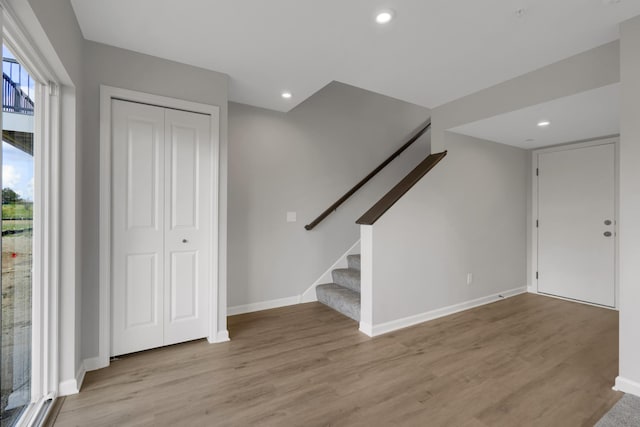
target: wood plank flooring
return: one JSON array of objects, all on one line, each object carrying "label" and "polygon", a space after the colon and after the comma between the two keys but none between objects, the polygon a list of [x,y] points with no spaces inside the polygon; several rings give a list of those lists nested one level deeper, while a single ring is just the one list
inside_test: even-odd
[{"label": "wood plank flooring", "polygon": [[212,345],[198,341],[130,355],[113,362],[109,368],[88,373],[80,394],[65,398],[55,426],[318,426],[322,425],[351,426],[592,426],[623,394],[611,390],[618,368],[618,312],[536,295],[526,294],[372,339],[359,333],[356,323],[315,302],[228,318],[232,342]]}]

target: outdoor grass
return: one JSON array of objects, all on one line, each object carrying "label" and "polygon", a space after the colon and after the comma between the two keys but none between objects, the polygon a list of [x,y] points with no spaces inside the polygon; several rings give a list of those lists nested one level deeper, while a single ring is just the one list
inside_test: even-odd
[{"label": "outdoor grass", "polygon": [[28,229],[32,227],[33,209],[33,203],[17,203],[15,204],[2,204],[2,231]]},{"label": "outdoor grass", "polygon": [[33,219],[33,203],[16,203],[14,204],[2,204],[2,216],[3,220],[12,219]]}]

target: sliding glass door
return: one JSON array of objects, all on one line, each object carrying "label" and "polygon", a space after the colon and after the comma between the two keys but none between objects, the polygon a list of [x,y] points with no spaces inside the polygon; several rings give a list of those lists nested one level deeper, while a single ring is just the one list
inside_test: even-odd
[{"label": "sliding glass door", "polygon": [[15,58],[9,49],[3,46],[2,135],[1,163],[2,167],[2,226],[1,249],[2,273],[1,278],[2,300],[1,322],[2,328],[0,353],[1,365],[0,377],[1,389],[0,409],[2,426],[14,426],[32,402],[32,353],[33,297],[34,213],[37,209],[34,190],[34,114],[35,82],[26,70]]}]

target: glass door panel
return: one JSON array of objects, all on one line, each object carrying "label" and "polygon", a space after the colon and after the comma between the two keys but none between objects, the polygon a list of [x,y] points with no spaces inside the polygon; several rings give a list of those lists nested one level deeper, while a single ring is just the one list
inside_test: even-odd
[{"label": "glass door panel", "polygon": [[32,281],[34,178],[34,104],[35,82],[7,48],[3,45],[2,140],[2,225],[1,249],[2,273],[1,278],[2,300],[1,322],[2,328],[0,353],[1,365],[0,377],[1,389],[0,411],[2,427],[14,425],[31,402],[32,334]]}]

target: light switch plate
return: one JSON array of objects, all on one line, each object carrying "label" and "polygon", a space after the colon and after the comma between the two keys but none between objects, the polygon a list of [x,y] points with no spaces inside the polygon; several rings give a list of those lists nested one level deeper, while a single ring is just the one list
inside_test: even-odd
[{"label": "light switch plate", "polygon": [[287,212],[286,215],[286,221],[289,222],[296,222],[297,220],[297,213],[295,212]]}]

